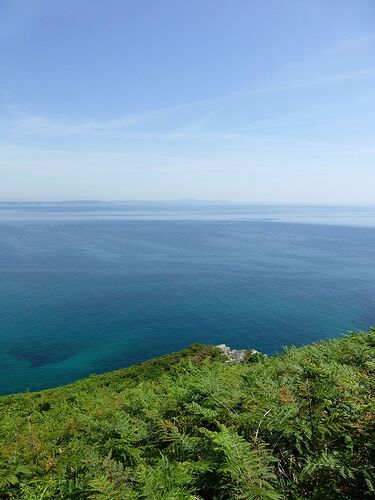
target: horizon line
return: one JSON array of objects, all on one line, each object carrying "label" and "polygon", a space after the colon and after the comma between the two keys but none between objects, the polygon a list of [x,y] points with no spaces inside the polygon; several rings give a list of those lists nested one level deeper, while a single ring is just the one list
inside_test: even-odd
[{"label": "horizon line", "polygon": [[0,200],[0,204],[81,204],[103,204],[107,203],[120,204],[159,204],[166,203],[170,204],[177,203],[197,204],[201,203],[208,204],[228,204],[237,205],[239,204],[265,206],[316,206],[354,207],[358,206],[365,207],[375,207],[375,202],[337,202],[313,202],[299,201],[295,202],[291,201],[276,201],[272,202],[268,201],[230,200],[214,200],[187,198],[181,198],[179,199],[167,199],[163,200],[143,199],[115,199],[111,200],[99,199],[85,199],[37,200]]}]

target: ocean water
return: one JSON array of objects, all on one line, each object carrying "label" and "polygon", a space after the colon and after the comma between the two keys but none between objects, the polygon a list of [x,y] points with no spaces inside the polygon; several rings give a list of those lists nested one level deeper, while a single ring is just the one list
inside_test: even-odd
[{"label": "ocean water", "polygon": [[93,373],[102,373],[183,348],[194,342],[214,344],[224,343],[237,348],[254,348],[266,353],[279,352],[284,345],[300,345],[328,337],[338,336],[352,329],[366,329],[375,324],[375,207],[302,207],[184,203],[112,203],[88,203],[40,204],[0,204],[0,394],[41,389],[68,383]]}]

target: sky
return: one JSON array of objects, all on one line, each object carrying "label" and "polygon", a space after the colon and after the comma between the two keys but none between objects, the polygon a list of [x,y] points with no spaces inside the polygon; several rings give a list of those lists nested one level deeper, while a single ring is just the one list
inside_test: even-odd
[{"label": "sky", "polygon": [[0,0],[0,201],[115,200],[166,200],[189,199],[282,203],[375,204],[375,0],[147,0]]}]

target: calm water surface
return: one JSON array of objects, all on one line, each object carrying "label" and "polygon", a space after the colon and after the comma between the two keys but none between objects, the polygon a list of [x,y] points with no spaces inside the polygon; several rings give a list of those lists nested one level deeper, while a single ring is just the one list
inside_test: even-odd
[{"label": "calm water surface", "polygon": [[0,393],[46,388],[67,383],[90,374],[113,370],[199,342],[215,344],[226,343],[233,347],[251,347],[267,353],[278,351],[285,345],[299,345],[331,336],[337,336],[351,329],[365,329],[375,324],[375,207],[272,207],[220,204],[73,204],[0,204]]}]

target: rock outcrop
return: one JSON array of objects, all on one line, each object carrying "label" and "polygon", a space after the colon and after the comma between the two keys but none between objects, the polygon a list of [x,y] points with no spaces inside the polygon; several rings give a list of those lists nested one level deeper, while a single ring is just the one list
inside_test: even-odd
[{"label": "rock outcrop", "polygon": [[224,344],[221,344],[215,347],[221,350],[222,354],[227,358],[226,361],[233,363],[241,363],[247,361],[251,356],[257,354],[261,354],[257,350],[253,349],[249,349],[243,350],[232,349]]}]

